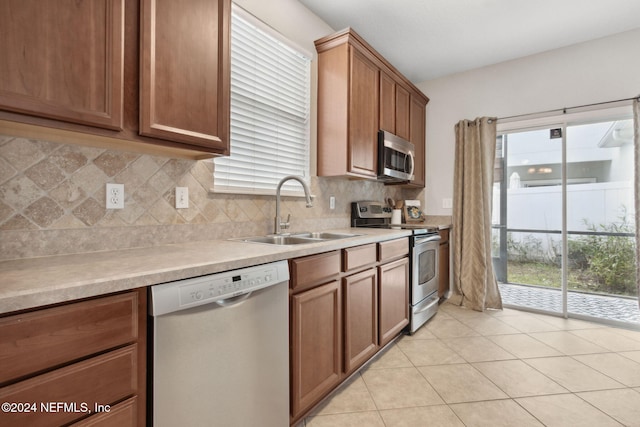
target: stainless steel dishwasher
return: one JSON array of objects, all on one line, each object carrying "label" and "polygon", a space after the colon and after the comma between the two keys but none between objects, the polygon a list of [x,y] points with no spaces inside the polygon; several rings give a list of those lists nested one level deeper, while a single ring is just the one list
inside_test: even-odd
[{"label": "stainless steel dishwasher", "polygon": [[267,426],[280,427],[289,425],[288,285],[289,275],[287,261],[262,265],[152,286],[150,311],[153,318],[152,386],[153,424],[157,426]]}]

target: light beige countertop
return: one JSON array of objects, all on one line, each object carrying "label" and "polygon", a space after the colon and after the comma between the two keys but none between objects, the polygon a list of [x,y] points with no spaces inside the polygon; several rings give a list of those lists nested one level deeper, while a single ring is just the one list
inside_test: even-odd
[{"label": "light beige countertop", "polygon": [[113,251],[0,261],[0,314],[136,288],[250,266],[402,237],[410,235],[408,230],[387,230],[363,228],[346,228],[326,231],[360,234],[349,238],[297,245],[276,245],[228,240],[214,240]]},{"label": "light beige countertop", "polygon": [[425,225],[431,227],[435,227],[441,230],[444,229],[448,229],[452,228],[452,216],[446,216],[426,215],[424,223]]}]

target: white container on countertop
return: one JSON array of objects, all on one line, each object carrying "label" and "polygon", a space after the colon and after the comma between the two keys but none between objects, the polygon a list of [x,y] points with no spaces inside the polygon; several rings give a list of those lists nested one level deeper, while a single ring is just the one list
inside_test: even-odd
[{"label": "white container on countertop", "polygon": [[396,224],[401,224],[401,209],[393,209],[392,214],[391,220],[391,224],[395,225]]}]

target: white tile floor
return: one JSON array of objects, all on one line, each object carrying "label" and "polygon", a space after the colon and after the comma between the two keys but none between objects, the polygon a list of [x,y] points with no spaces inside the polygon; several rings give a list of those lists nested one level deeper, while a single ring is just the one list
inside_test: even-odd
[{"label": "white tile floor", "polygon": [[476,312],[444,303],[434,318],[413,336],[404,336],[340,389],[301,423],[309,427],[440,426],[640,426],[640,331],[620,329],[578,320],[558,318],[508,309],[501,311]]}]

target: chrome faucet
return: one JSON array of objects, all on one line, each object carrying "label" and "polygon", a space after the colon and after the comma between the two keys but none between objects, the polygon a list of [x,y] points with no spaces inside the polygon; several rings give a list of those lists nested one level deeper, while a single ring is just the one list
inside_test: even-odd
[{"label": "chrome faucet", "polygon": [[309,208],[313,206],[311,198],[310,191],[307,185],[301,177],[290,175],[282,178],[277,187],[276,192],[276,212],[274,228],[274,234],[282,234],[282,229],[286,229],[289,228],[291,214],[288,215],[287,221],[282,221],[281,218],[281,205],[280,207],[281,199],[280,198],[281,188],[284,183],[289,180],[295,180],[299,182],[302,186],[304,190],[306,199],[306,207]]}]

